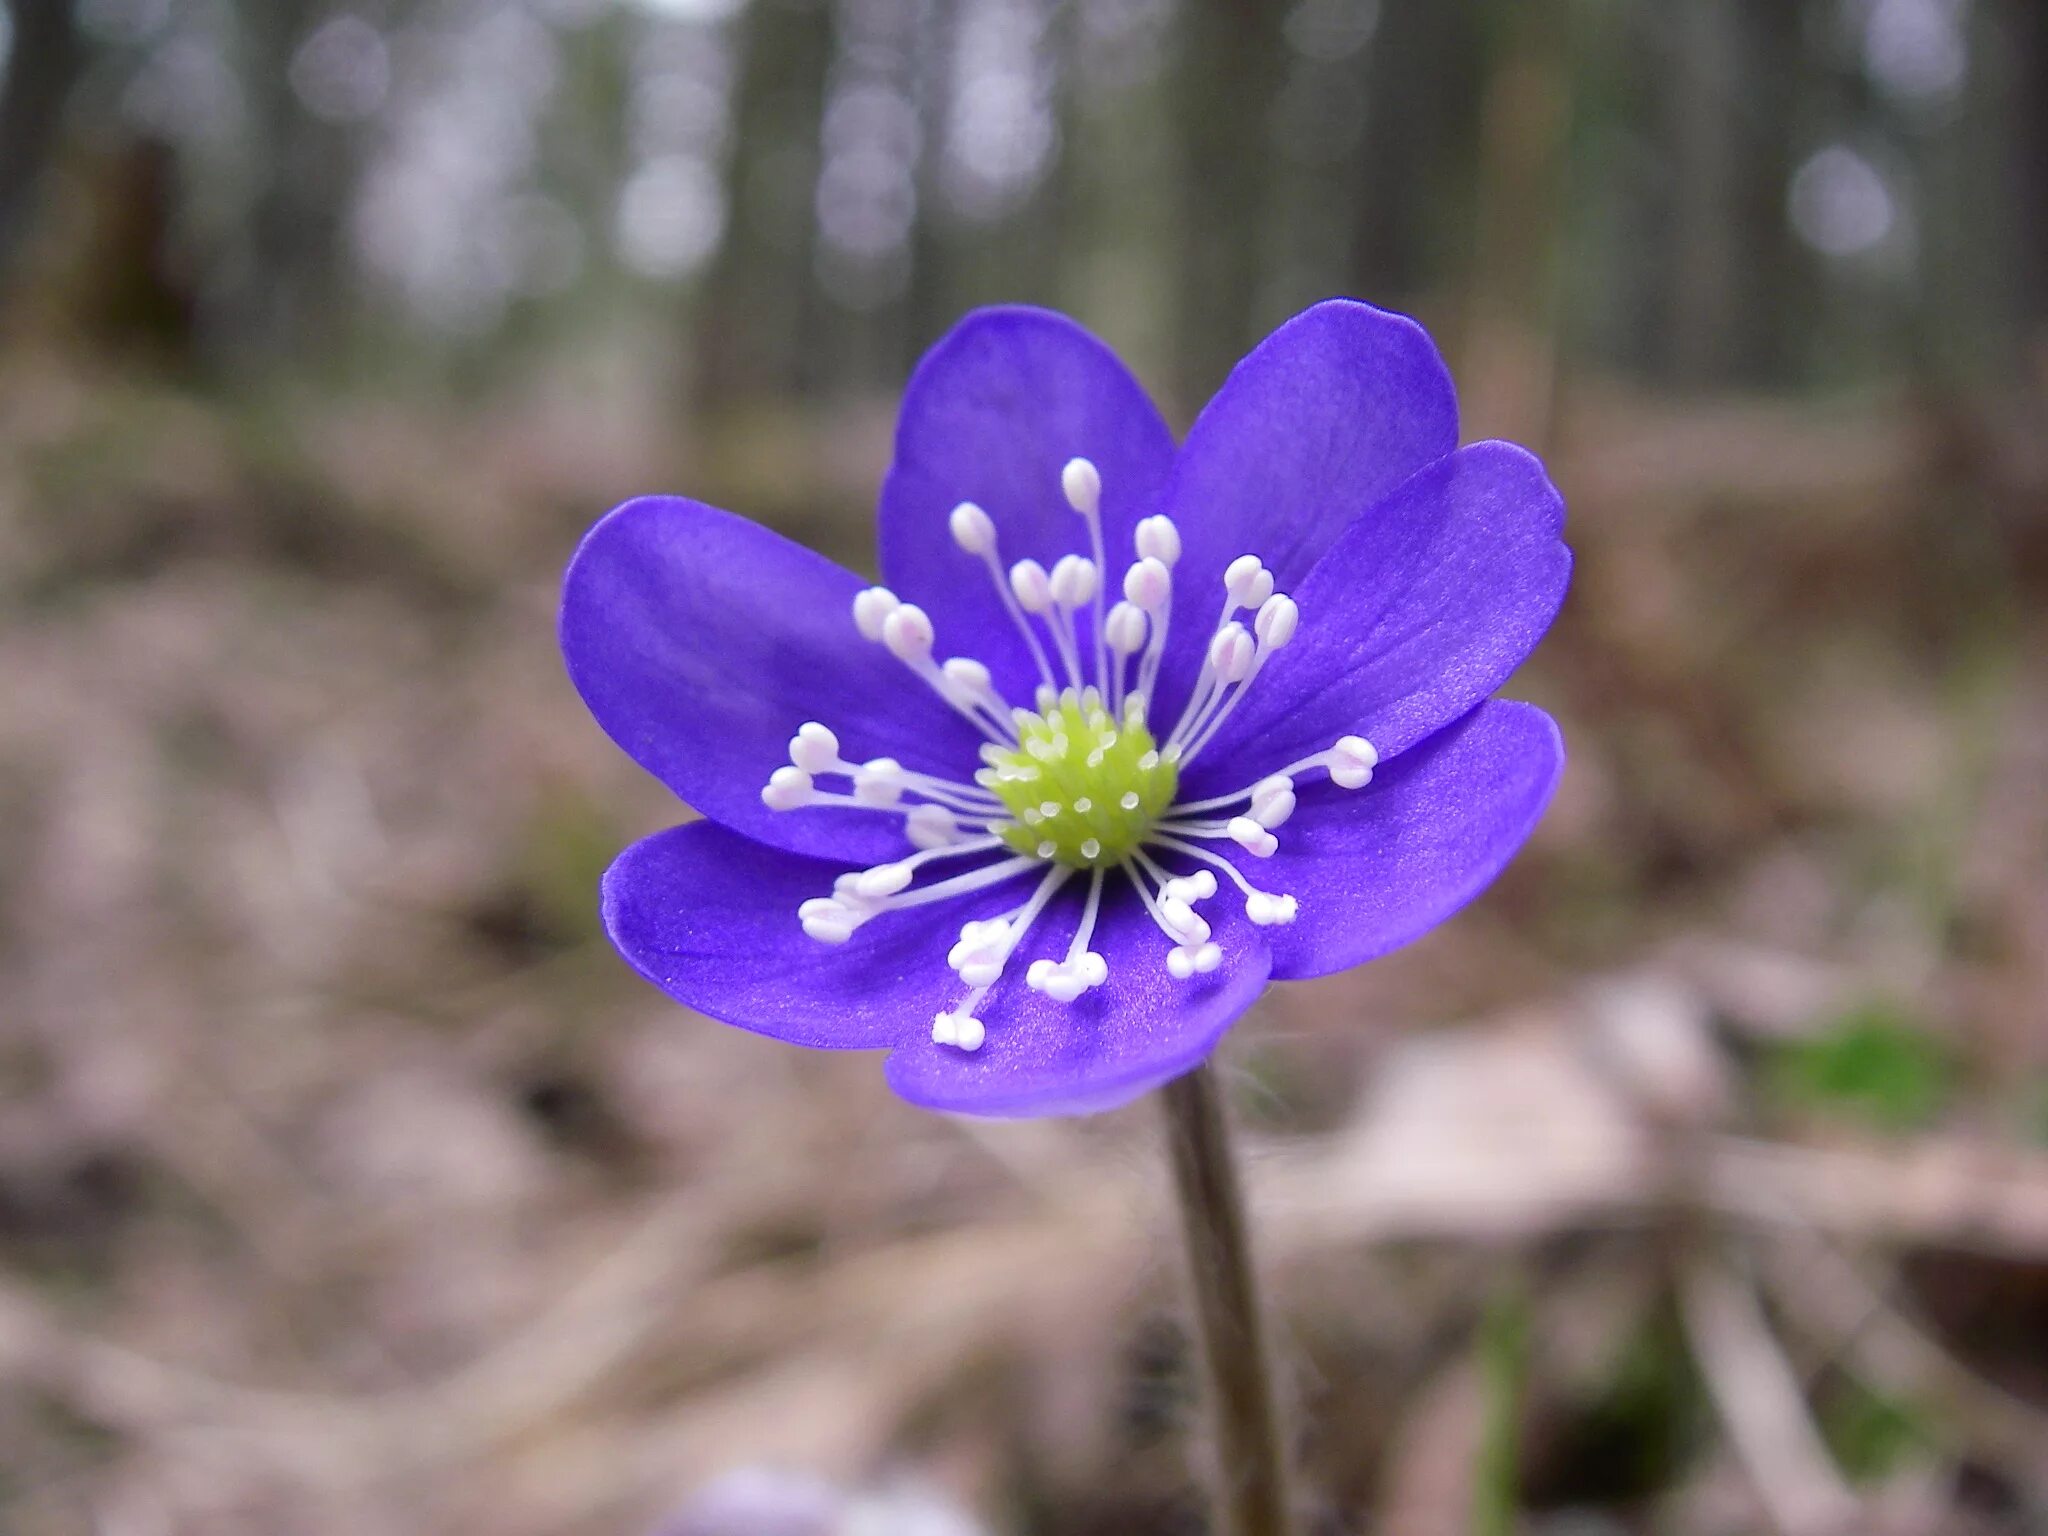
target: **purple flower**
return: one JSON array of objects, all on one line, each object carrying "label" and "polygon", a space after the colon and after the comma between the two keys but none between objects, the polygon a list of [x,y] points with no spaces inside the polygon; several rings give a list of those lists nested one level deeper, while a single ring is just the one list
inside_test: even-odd
[{"label": "purple flower", "polygon": [[880,511],[881,588],[756,525],[688,499],[644,498],[616,508],[588,534],[567,575],[560,630],[571,676],[597,719],[624,749],[706,817],[635,844],[604,877],[602,913],[613,942],[642,974],[692,1009],[799,1045],[889,1050],[887,1080],[914,1104],[985,1115],[1077,1114],[1113,1106],[1196,1066],[1269,980],[1318,976],[1377,957],[1433,927],[1481,892],[1526,839],[1548,802],[1564,761],[1555,724],[1532,705],[1488,700],[1552,623],[1570,577],[1561,501],[1535,457],[1504,442],[1459,447],[1455,391],[1434,345],[1415,323],[1353,301],[1327,301],[1290,320],[1238,366],[1179,447],[1141,388],[1107,348],[1064,316],[1018,307],[973,313],[932,350],[909,381]]}]

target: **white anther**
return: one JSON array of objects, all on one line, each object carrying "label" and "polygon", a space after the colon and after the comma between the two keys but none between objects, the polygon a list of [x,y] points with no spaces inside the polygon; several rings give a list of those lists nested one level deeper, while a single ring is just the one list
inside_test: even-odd
[{"label": "white anther", "polygon": [[950,531],[957,545],[964,551],[972,555],[985,556],[996,548],[996,531],[993,521],[985,511],[972,502],[963,502],[953,509],[949,519]]},{"label": "white anther", "polygon": [[1250,791],[1251,800],[1255,805],[1260,801],[1281,794],[1293,794],[1295,791],[1293,778],[1285,773],[1271,775],[1257,782]]},{"label": "white anther", "polygon": [[1159,902],[1159,911],[1167,927],[1188,944],[1198,944],[1207,940],[1211,933],[1210,925],[1193,910],[1187,902],[1177,897],[1167,896]]},{"label": "white anther", "polygon": [[1214,896],[1218,887],[1213,873],[1205,869],[1191,875],[1175,877],[1165,882],[1162,888],[1166,896],[1187,903],[1209,899]]},{"label": "white anther", "polygon": [[1220,946],[1212,942],[1204,942],[1196,951],[1193,958],[1193,970],[1199,974],[1207,974],[1216,970],[1221,964],[1222,954]]},{"label": "white anther", "polygon": [[1127,812],[1137,810],[1141,802],[1141,796],[1135,791],[1126,791],[1119,799],[1119,807]]},{"label": "white anther", "polygon": [[1106,958],[1097,952],[1089,951],[1081,956],[1079,963],[1082,976],[1087,986],[1092,988],[1105,984],[1109,971]]},{"label": "white anther", "polygon": [[796,765],[786,765],[775,770],[761,792],[761,798],[769,808],[779,811],[793,810],[809,803],[814,791],[812,775]]},{"label": "white anther", "polygon": [[1125,601],[1116,603],[1105,618],[1104,634],[1108,646],[1115,655],[1126,657],[1139,651],[1145,644],[1149,627],[1145,611],[1134,602]]},{"label": "white anther", "polygon": [[915,872],[906,863],[892,863],[872,867],[862,872],[856,881],[854,889],[861,897],[875,901],[896,894],[910,885]]},{"label": "white anther", "polygon": [[1101,855],[1101,845],[1098,839],[1091,837],[1083,840],[1080,846],[1080,853],[1083,859],[1092,861]]},{"label": "white anther", "polygon": [[940,669],[946,680],[965,696],[978,698],[987,693],[991,686],[992,676],[985,664],[969,657],[955,657],[945,660]]},{"label": "white anther", "polygon": [[1061,482],[1064,495],[1075,512],[1085,517],[1092,517],[1098,512],[1101,492],[1101,477],[1095,465],[1087,459],[1078,457],[1068,461],[1061,472]]},{"label": "white anther", "polygon": [[953,813],[946,807],[934,804],[921,804],[910,810],[905,819],[906,834],[913,846],[922,850],[948,846],[960,839],[960,827]]},{"label": "white anther", "polygon": [[863,637],[872,642],[880,642],[883,637],[883,626],[887,618],[900,605],[900,601],[888,588],[877,586],[862,590],[853,600],[853,614],[857,628]]},{"label": "white anther", "polygon": [[1297,797],[1290,791],[1264,797],[1254,797],[1248,818],[1269,831],[1279,828],[1290,818],[1296,808]]},{"label": "white anther", "polygon": [[1026,973],[1026,983],[1032,990],[1043,991],[1049,979],[1057,968],[1056,962],[1048,958],[1042,958],[1032,962]]},{"label": "white anther", "polygon": [[1248,674],[1256,655],[1256,643],[1242,624],[1232,621],[1217,630],[1210,643],[1208,657],[1210,665],[1220,682],[1228,684],[1242,681]]},{"label": "white anther", "polygon": [[1064,607],[1076,609],[1086,605],[1093,599],[1100,585],[1099,573],[1093,561],[1083,556],[1070,554],[1060,558],[1054,565],[1049,580],[1050,590],[1055,601]]},{"label": "white anther", "polygon": [[1271,579],[1257,555],[1244,554],[1230,562],[1223,577],[1226,591],[1234,606],[1241,608],[1256,608],[1271,592]]},{"label": "white anther", "polygon": [[1010,569],[1009,578],[1012,591],[1020,606],[1028,613],[1043,613],[1049,611],[1054,601],[1050,579],[1043,566],[1031,558],[1017,561]]},{"label": "white anther", "polygon": [[1260,643],[1269,650],[1276,650],[1283,647],[1293,638],[1299,623],[1299,609],[1295,602],[1285,594],[1276,593],[1266,598],[1259,608],[1254,623],[1254,631]]},{"label": "white anther", "polygon": [[1136,552],[1141,557],[1155,559],[1170,568],[1180,557],[1182,546],[1177,527],[1171,518],[1163,514],[1156,514],[1140,520],[1136,527],[1134,540]]},{"label": "white anther", "polygon": [[853,794],[862,805],[874,807],[893,805],[899,800],[904,788],[903,771],[899,762],[891,758],[881,757],[858,766],[853,773]]},{"label": "white anther", "polygon": [[1247,816],[1236,816],[1229,821],[1226,829],[1229,836],[1243,848],[1257,857],[1269,857],[1277,850],[1278,840],[1257,821]]},{"label": "white anther", "polygon": [[1055,966],[1045,977],[1042,989],[1046,995],[1058,1002],[1069,1003],[1078,999],[1087,988],[1087,982],[1077,967]]},{"label": "white anther", "polygon": [[991,931],[971,931],[983,926],[971,923],[963,927],[961,940],[949,949],[948,964],[957,971],[964,971],[967,967],[994,965],[999,969],[1010,948],[1008,926],[998,920]]},{"label": "white anther", "polygon": [[1155,556],[1149,556],[1140,560],[1127,569],[1123,582],[1123,591],[1127,600],[1148,613],[1155,613],[1164,605],[1171,593],[1172,579],[1167,563]]},{"label": "white anther", "polygon": [[814,775],[830,771],[839,759],[839,743],[835,733],[818,722],[805,722],[789,744],[790,757],[793,765],[809,774]]},{"label": "white anther", "polygon": [[927,614],[915,604],[901,603],[889,613],[882,625],[882,641],[892,653],[907,663],[929,658],[934,640],[933,625]]},{"label": "white anther", "polygon": [[1298,903],[1292,895],[1276,894],[1253,890],[1247,897],[1244,909],[1250,921],[1259,926],[1278,926],[1291,923],[1297,914]]},{"label": "white anther", "polygon": [[1351,735],[1341,738],[1330,750],[1329,775],[1333,782],[1346,789],[1356,789],[1369,782],[1379,759],[1376,749],[1363,737]]},{"label": "white anther", "polygon": [[953,1046],[962,1051],[971,1053],[978,1050],[985,1041],[985,1025],[971,1014],[942,1011],[934,1015],[932,1035],[933,1043]]},{"label": "white anther", "polygon": [[1186,980],[1194,974],[1194,952],[1189,948],[1177,947],[1168,953],[1166,962],[1170,975],[1179,980]]},{"label": "white anther", "polygon": [[846,942],[861,920],[861,915],[832,898],[814,898],[803,903],[799,908],[798,914],[801,925],[808,936],[820,942],[835,944]]}]

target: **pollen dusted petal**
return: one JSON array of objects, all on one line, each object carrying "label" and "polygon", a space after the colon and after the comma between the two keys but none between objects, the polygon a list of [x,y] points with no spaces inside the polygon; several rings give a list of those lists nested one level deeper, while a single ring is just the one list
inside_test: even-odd
[{"label": "pollen dusted petal", "polygon": [[1398,947],[1436,926],[1480,894],[1523,845],[1548,803],[1563,768],[1563,748],[1555,725],[1544,712],[1528,704],[1494,701],[1379,767],[1369,785],[1353,792],[1325,780],[1304,782],[1294,813],[1270,858],[1238,857],[1237,864],[1255,885],[1293,895],[1299,904],[1292,924],[1264,929],[1274,952],[1275,978],[1311,977],[1357,965]]},{"label": "pollen dusted petal", "polygon": [[889,1056],[886,1076],[897,1093],[914,1104],[951,1112],[1002,1117],[1089,1113],[1114,1107],[1196,1066],[1263,989],[1269,966],[1263,930],[1254,927],[1234,909],[1218,916],[1216,968],[1176,980],[1164,965],[1168,944],[1116,875],[1110,875],[1090,952],[1102,958],[1104,979],[1066,1003],[1029,987],[1026,961],[1060,959],[1067,951],[1083,910],[1082,881],[1075,879],[973,1014],[985,1024],[985,1039],[972,1055],[929,1041],[931,1009],[919,1015],[917,1035]]},{"label": "pollen dusted petal", "polygon": [[1367,736],[1387,758],[1461,716],[1503,684],[1546,632],[1562,604],[1573,562],[1563,541],[1563,503],[1537,460],[1513,445],[1489,442],[1466,447],[1415,477],[1350,527],[1293,593],[1300,606],[1299,630],[1264,670],[1257,686],[1186,775],[1191,792],[1214,793],[1232,773],[1241,784],[1262,765],[1319,750],[1345,732]]},{"label": "pollen dusted petal", "polygon": [[679,1002],[726,1023],[804,1046],[869,1049],[927,1040],[934,1012],[957,1001],[960,988],[946,958],[964,921],[1011,910],[1028,888],[1028,874],[949,902],[869,922],[835,945],[807,936],[796,916],[800,908],[833,888],[840,864],[771,850],[711,823],[701,821],[651,836],[625,851],[605,875],[602,886],[603,920],[611,939],[636,970]]},{"label": "pollen dusted petal", "polygon": [[566,575],[560,629],[569,674],[597,721],[627,753],[697,810],[770,846],[873,863],[903,849],[901,824],[841,808],[780,812],[763,803],[761,789],[787,760],[792,731],[808,720],[830,724],[850,757],[889,752],[914,769],[943,773],[974,760],[976,734],[882,647],[862,642],[850,613],[862,581],[802,546],[726,512],[680,498],[643,498],[616,508],[587,534]]},{"label": "pollen dusted petal", "polygon": [[[1305,575],[1348,525],[1382,496],[1458,445],[1457,405],[1451,380],[1433,342],[1415,321],[1352,300],[1331,300],[1308,309],[1278,328],[1240,363],[1192,426],[1161,510],[1174,516],[1185,550],[1176,570],[1175,609],[1208,615],[1217,574],[1240,553],[1256,550],[1278,586],[1299,596]],[[1169,637],[1161,702],[1177,713],[1198,667],[1206,632],[1200,624]]]}]

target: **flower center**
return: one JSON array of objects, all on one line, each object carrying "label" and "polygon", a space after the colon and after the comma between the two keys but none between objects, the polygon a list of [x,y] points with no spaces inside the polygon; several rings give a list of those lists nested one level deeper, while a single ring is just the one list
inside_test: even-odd
[{"label": "flower center", "polygon": [[[1161,745],[1146,718],[1158,685],[1182,544],[1171,517],[1156,513],[1137,522],[1120,602],[1106,603],[1100,477],[1092,462],[1076,458],[1061,471],[1062,492],[1085,526],[1091,554],[1003,564],[994,519],[972,502],[954,507],[948,525],[963,553],[980,560],[1037,670],[1036,711],[1010,706],[986,664],[964,655],[937,660],[931,616],[882,587],[865,588],[852,600],[853,627],[864,640],[884,646],[985,738],[972,784],[907,768],[893,756],[850,761],[825,723],[804,722],[760,795],[777,812],[826,805],[901,817],[912,854],[836,877],[831,893],[801,902],[796,917],[819,943],[845,944],[859,927],[883,914],[991,893],[1029,876],[1037,882],[1020,906],[964,922],[946,961],[967,991],[957,1004],[934,1014],[932,1040],[969,1053],[981,1048],[986,1030],[977,1010],[1048,906],[1080,872],[1086,889],[1064,959],[1032,959],[1024,976],[1027,987],[1064,1004],[1105,983],[1109,961],[1091,948],[1110,878],[1119,875],[1169,944],[1164,969],[1179,981],[1217,970],[1224,952],[1195,906],[1219,895],[1219,873],[1240,891],[1248,921],[1269,928],[1295,920],[1297,898],[1253,886],[1235,861],[1205,845],[1228,841],[1254,859],[1271,858],[1296,804],[1295,781],[1317,771],[1348,790],[1368,783],[1379,754],[1365,738],[1351,735],[1231,793],[1176,804],[1180,772],[1217,736],[1273,654],[1290,643],[1301,615],[1258,556],[1242,554],[1223,570],[1224,600],[1193,688]],[[960,872],[920,883],[934,865]],[[1202,866],[1179,875],[1164,860]]]},{"label": "flower center", "polygon": [[1077,869],[1114,867],[1143,843],[1172,804],[1178,781],[1177,762],[1160,752],[1144,719],[1142,701],[1133,700],[1120,724],[1104,706],[1096,688],[1079,691],[1069,688],[1054,698],[1041,694],[1044,712],[1014,711],[1017,747],[987,746],[977,780],[999,798],[1014,819],[996,832],[1013,851]]}]

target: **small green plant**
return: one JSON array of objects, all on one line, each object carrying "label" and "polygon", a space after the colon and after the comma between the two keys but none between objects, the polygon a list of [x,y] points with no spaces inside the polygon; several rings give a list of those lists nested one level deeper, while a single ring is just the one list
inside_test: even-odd
[{"label": "small green plant", "polygon": [[1941,1043],[1893,1004],[1871,1003],[1854,1008],[1806,1038],[1777,1048],[1765,1066],[1767,1097],[1785,1110],[1851,1119],[1884,1131],[1901,1132],[1922,1127],[1937,1119],[1949,1096],[1953,1067]]}]

